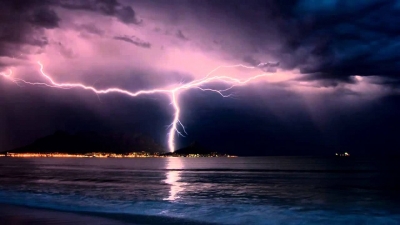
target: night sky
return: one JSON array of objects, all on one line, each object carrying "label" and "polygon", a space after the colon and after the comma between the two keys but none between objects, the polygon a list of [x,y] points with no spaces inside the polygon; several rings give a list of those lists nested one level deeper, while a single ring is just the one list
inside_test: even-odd
[{"label": "night sky", "polygon": [[[222,69],[218,73],[242,79],[266,72],[271,74],[247,85],[233,88],[228,99],[214,93],[193,89],[180,93],[181,121],[185,126],[188,135],[176,139],[177,148],[184,147],[195,141],[208,148],[243,155],[327,155],[347,151],[354,155],[378,154],[400,155],[400,0],[365,0],[361,1],[337,0],[259,0],[28,0],[2,0],[0,11],[0,71],[13,70],[12,76],[33,82],[46,82],[40,74],[37,61],[43,62],[45,72],[59,82],[79,82],[99,88],[120,87],[133,91],[171,86],[199,79],[218,66],[241,64],[255,67],[260,63],[278,63],[277,68],[270,69],[260,68],[250,70],[231,68]],[[119,94],[96,95],[92,92],[76,88],[68,90],[14,83],[0,76],[0,152],[30,143],[38,138],[63,130],[71,133],[84,131],[142,133],[151,137],[167,149],[167,134],[174,112],[168,96],[162,94],[141,96],[133,98]],[[206,87],[225,87],[220,83],[213,83]]]}]

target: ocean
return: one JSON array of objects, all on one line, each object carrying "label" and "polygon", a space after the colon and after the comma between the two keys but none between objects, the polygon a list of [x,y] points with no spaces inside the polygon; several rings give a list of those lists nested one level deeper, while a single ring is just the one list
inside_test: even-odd
[{"label": "ocean", "polygon": [[[0,221],[7,221],[12,224],[7,216],[19,210],[40,210],[35,215],[60,213],[64,212],[70,215],[104,218],[104,224],[200,224],[400,224],[400,158],[392,157],[283,157],[198,158],[42,158],[0,158]],[[58,217],[56,224],[65,224],[72,216]]]}]

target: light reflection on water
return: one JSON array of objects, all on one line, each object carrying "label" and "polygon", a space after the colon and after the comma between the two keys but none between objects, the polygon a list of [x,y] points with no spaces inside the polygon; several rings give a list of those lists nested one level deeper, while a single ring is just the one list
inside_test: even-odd
[{"label": "light reflection on water", "polygon": [[178,193],[184,190],[184,184],[183,182],[179,182],[181,178],[181,169],[185,169],[181,158],[179,157],[171,157],[167,159],[167,163],[166,168],[167,170],[166,175],[167,179],[163,181],[165,182],[165,183],[170,185],[170,189],[168,198],[164,198],[164,200],[174,201],[179,198],[179,197]]}]

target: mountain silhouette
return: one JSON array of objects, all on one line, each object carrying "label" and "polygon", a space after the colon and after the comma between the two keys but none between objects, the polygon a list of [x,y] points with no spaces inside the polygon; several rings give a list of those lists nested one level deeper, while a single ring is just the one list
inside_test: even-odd
[{"label": "mountain silhouette", "polygon": [[193,142],[188,146],[177,150],[172,153],[173,152],[166,153],[162,155],[170,156],[179,155],[183,156],[191,154],[208,155],[216,152],[206,148],[205,148],[202,146],[197,142]]}]

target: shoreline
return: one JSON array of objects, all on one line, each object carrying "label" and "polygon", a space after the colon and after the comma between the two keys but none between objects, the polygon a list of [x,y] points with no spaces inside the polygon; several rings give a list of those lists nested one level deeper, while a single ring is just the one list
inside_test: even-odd
[{"label": "shoreline", "polygon": [[28,206],[13,204],[0,203],[0,224],[14,225],[29,224],[53,225],[62,224],[73,224],[77,225],[84,224],[105,224],[109,225],[113,224],[118,225],[133,225],[139,223],[128,222],[130,223],[123,222],[116,220],[109,219],[96,216],[85,215],[74,212],[64,211],[59,211],[59,210]]},{"label": "shoreline", "polygon": [[84,211],[70,211],[39,207],[5,203],[0,203],[0,224],[14,225],[29,224],[52,225],[62,224],[63,225],[67,224],[80,225],[92,224],[107,225],[127,225],[150,224],[161,224],[176,225],[180,224],[195,225],[215,225],[214,223],[210,223],[190,220],[189,219],[177,218],[163,216],[141,215],[137,215],[125,213],[94,212]]},{"label": "shoreline", "polygon": [[58,153],[4,153],[0,153],[0,157],[9,158],[168,158],[173,157],[194,158],[213,158],[224,157],[228,158],[233,157],[238,157],[234,155],[222,154],[214,153],[216,154],[186,154],[164,153],[154,153],[141,152],[137,153],[129,153],[125,154],[109,153],[88,153],[80,154]]}]

